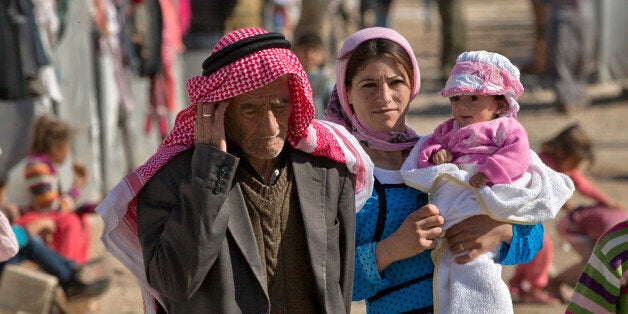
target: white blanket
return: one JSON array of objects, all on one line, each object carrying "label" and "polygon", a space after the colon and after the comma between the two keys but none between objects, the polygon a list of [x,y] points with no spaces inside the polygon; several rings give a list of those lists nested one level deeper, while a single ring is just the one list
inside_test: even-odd
[{"label": "white blanket", "polygon": [[[490,187],[473,188],[468,183],[468,179],[474,174],[473,167],[459,167],[450,163],[420,169],[416,168],[418,153],[424,137],[413,149],[401,169],[401,174],[406,184],[430,194],[430,202],[438,207],[441,215],[446,219],[443,228],[444,232],[452,226],[471,216],[485,214],[496,220],[520,224],[533,224],[554,218],[564,204],[574,192],[573,182],[565,175],[554,171],[545,165],[534,152],[530,150],[530,163],[528,172],[511,184],[497,184]],[[470,263],[459,265],[454,262],[455,255],[450,251],[444,239],[440,239],[438,248],[431,253],[435,264],[434,293],[435,311],[443,313],[513,313],[512,302],[507,287],[501,278],[501,266],[495,262],[499,253],[499,246],[492,251],[480,256]]]},{"label": "white blanket", "polygon": [[[453,164],[449,163],[423,168],[416,168],[419,148],[425,138],[423,138],[415,146],[401,168],[401,174],[406,184],[430,194],[430,202],[436,204],[445,220],[445,229],[473,215],[485,214],[496,220],[520,224],[535,224],[539,222],[555,218],[561,207],[572,195],[574,191],[574,185],[569,177],[546,166],[534,152],[530,149],[530,164],[527,172],[511,184],[496,184],[491,187],[485,186],[478,189],[472,187],[468,184],[468,180],[474,173],[459,168]],[[462,209],[471,211],[468,213],[460,213]]]}]

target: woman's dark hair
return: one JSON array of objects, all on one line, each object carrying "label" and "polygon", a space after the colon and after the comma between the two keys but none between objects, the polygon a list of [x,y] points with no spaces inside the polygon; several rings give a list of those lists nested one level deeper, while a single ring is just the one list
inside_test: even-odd
[{"label": "woman's dark hair", "polygon": [[567,127],[554,137],[542,143],[542,151],[550,154],[558,161],[568,158],[576,158],[579,162],[584,161],[588,162],[589,166],[593,165],[595,158],[593,151],[592,143],[589,137],[577,122]]},{"label": "woman's dark hair", "polygon": [[49,115],[41,115],[36,121],[33,130],[32,137],[31,152],[38,154],[46,154],[50,152],[52,148],[71,140],[72,136],[72,131],[69,125],[54,117]]},{"label": "woman's dark hair", "polygon": [[345,86],[351,86],[351,81],[355,76],[364,66],[366,62],[374,58],[385,57],[390,57],[401,65],[405,71],[409,79],[411,88],[414,84],[415,79],[413,69],[412,60],[405,49],[400,45],[390,40],[381,38],[375,38],[364,42],[357,46],[355,49],[339,58],[339,60],[348,60],[345,77]]}]

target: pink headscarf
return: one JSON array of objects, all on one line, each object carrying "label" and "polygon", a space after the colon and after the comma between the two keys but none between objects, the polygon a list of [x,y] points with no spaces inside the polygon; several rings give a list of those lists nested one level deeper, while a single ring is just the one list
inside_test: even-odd
[{"label": "pink headscarf", "polygon": [[517,67],[512,64],[509,59],[502,55],[497,53],[484,51],[469,51],[459,55],[447,81],[445,86],[441,91],[441,95],[448,97],[459,95],[504,95],[509,104],[509,110],[505,112],[502,116],[514,116],[515,118],[520,107],[516,100],[520,97],[524,89],[520,81],[520,73]]},{"label": "pink headscarf", "polygon": [[[355,176],[356,210],[362,206],[371,193],[373,182],[373,164],[357,141],[341,126],[325,121],[313,120],[314,108],[311,88],[306,74],[296,56],[288,48],[265,48],[243,56],[221,67],[207,76],[196,76],[188,80],[187,87],[191,104],[177,115],[173,129],[159,147],[156,153],[143,165],[132,172],[113,188],[97,209],[105,224],[102,240],[108,250],[126,266],[134,274],[140,285],[144,300],[153,302],[161,296],[147,284],[138,236],[137,223],[137,195],[147,181],[171,159],[178,154],[193,147],[195,142],[194,127],[198,103],[212,103],[246,93],[266,85],[284,75],[289,75],[289,89],[291,94],[292,108],[287,135],[287,142],[293,147],[313,155],[324,156],[339,162],[346,163],[348,168]],[[255,36],[269,33],[263,29],[247,28],[234,31],[221,38],[212,51],[212,55],[233,43]],[[145,304],[146,313],[154,313],[154,306]]]},{"label": "pink headscarf", "polygon": [[[360,142],[364,143],[369,147],[377,150],[388,151],[395,151],[412,148],[418,139],[417,134],[406,124],[404,132],[396,132],[384,133],[376,131],[360,122],[348,100],[345,81],[348,59],[336,61],[336,85],[325,114],[325,120],[331,121],[346,126]],[[411,94],[410,101],[417,95],[420,89],[420,72],[416,58],[408,41],[400,34],[392,29],[379,27],[373,27],[361,30],[350,36],[344,43],[338,54],[339,59],[351,52],[363,42],[374,39],[386,39],[394,42],[400,45],[407,53],[412,62],[413,72],[407,74],[412,75],[414,82]]]}]

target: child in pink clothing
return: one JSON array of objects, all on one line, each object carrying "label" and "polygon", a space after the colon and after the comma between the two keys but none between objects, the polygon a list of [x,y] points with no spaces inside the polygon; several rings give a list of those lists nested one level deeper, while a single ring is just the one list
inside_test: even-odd
[{"label": "child in pink clothing", "polygon": [[[485,51],[470,51],[460,55],[441,94],[450,98],[453,117],[438,126],[432,135],[421,139],[412,150],[402,167],[401,174],[406,184],[429,194],[430,202],[438,208],[445,221],[441,228],[446,232],[452,226],[473,215],[490,215],[492,219],[520,224],[533,224],[545,220],[553,219],[573,191],[573,184],[567,177],[550,169],[530,150],[526,130],[515,118],[520,106],[516,100],[523,92],[519,71],[507,58],[499,54]],[[512,302],[508,288],[501,278],[501,266],[494,261],[500,254],[495,250],[484,253],[468,264],[456,264],[455,258],[466,251],[461,246],[456,254],[448,246],[439,241],[439,247],[431,253],[436,267],[434,282],[435,290],[435,309],[442,313],[477,312],[486,312],[485,304],[491,304],[491,313],[513,313]],[[550,189],[540,189],[541,185],[550,186]]]},{"label": "child in pink clothing", "polygon": [[[523,87],[518,79],[519,71],[508,59],[496,53],[479,51],[463,53],[458,60],[445,87],[441,92],[442,96],[450,97],[453,117],[437,127],[430,138],[425,141],[420,152],[419,168],[450,162],[457,165],[475,165],[475,173],[468,182],[474,187],[497,184],[510,184],[525,172],[529,163],[529,146],[527,133],[522,125],[515,119],[519,106],[516,100],[523,92]],[[484,57],[485,61],[474,61],[480,59]]]}]

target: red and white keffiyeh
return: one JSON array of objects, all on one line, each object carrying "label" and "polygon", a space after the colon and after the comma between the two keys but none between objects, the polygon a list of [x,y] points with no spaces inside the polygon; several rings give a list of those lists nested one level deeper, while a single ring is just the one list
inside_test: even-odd
[{"label": "red and white keffiyeh", "polygon": [[[147,181],[172,158],[183,151],[190,149],[195,144],[194,129],[197,103],[210,103],[231,98],[264,86],[284,75],[289,75],[289,86],[292,103],[292,113],[290,117],[287,141],[293,147],[313,155],[324,156],[336,161],[345,163],[350,171],[355,174],[356,210],[360,209],[370,195],[373,187],[373,164],[358,142],[344,127],[330,122],[314,120],[314,107],[311,88],[306,75],[296,56],[287,48],[269,48],[254,52],[230,63],[207,76],[195,76],[186,83],[191,104],[178,114],[173,129],[159,147],[156,153],[144,164],[129,174],[109,192],[97,209],[104,222],[104,230],[101,238],[106,248],[134,274],[142,290],[146,313],[155,313],[154,301],[160,299],[160,295],[148,285],[138,235],[136,216],[137,212],[137,195]],[[212,54],[237,41],[257,35],[269,33],[263,29],[248,28],[235,31],[224,36],[213,49]]]}]

